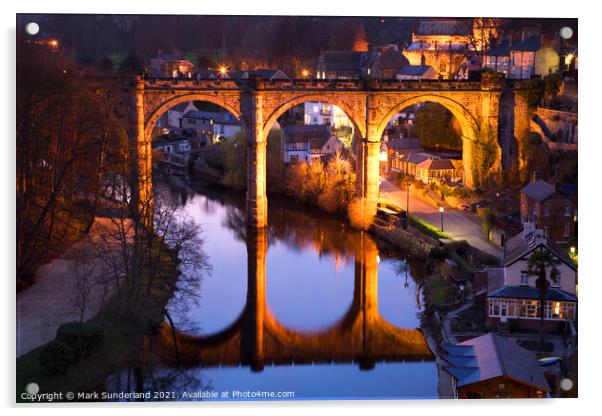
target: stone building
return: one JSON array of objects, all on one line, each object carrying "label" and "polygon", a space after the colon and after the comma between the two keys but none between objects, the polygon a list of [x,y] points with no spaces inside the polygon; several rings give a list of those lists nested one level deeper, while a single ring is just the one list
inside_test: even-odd
[{"label": "stone building", "polygon": [[171,54],[165,54],[161,51],[159,51],[158,55],[154,58],[150,60],[150,76],[154,77],[171,78],[191,78],[194,70],[194,65],[185,56],[178,53],[178,52]]},{"label": "stone building", "polygon": [[316,68],[316,78],[334,80],[332,79],[349,80],[358,79],[366,77],[382,79],[395,79],[400,68],[408,63],[407,59],[397,50],[389,48],[378,50],[374,50],[366,52],[350,51],[325,51],[320,56]]},{"label": "stone building", "polygon": [[545,181],[539,179],[533,181],[521,189],[520,194],[520,211],[523,224],[533,224],[537,229],[541,229],[544,235],[557,242],[565,242],[570,238],[574,236],[576,231],[577,197],[576,192],[569,194],[571,192],[570,188],[566,186],[557,188],[557,187]]},{"label": "stone building", "polygon": [[301,126],[287,126],[283,128],[283,162],[288,163],[305,162],[310,165],[313,160],[320,159],[337,151],[343,150],[344,145],[333,133],[328,125],[305,125]]},{"label": "stone building", "polygon": [[475,51],[471,43],[473,29],[470,19],[440,18],[432,18],[430,19],[422,19],[416,32],[412,34],[412,43],[402,52],[411,65],[426,65],[431,66],[445,79],[452,79],[458,71],[461,65],[466,62],[468,54]]}]

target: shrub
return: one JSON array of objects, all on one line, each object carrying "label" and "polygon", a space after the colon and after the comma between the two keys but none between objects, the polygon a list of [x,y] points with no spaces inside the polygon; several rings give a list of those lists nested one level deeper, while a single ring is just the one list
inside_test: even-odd
[{"label": "shrub", "polygon": [[40,364],[48,369],[51,373],[64,373],[68,367],[88,355],[96,348],[101,345],[104,339],[104,333],[101,327],[96,324],[89,322],[82,323],[78,322],[72,322],[61,325],[58,329],[55,340],[42,349],[39,356]]},{"label": "shrub", "polygon": [[366,201],[362,198],[356,198],[351,201],[348,207],[348,215],[351,225],[356,228],[364,230],[368,230],[374,220],[375,212],[366,208]]}]

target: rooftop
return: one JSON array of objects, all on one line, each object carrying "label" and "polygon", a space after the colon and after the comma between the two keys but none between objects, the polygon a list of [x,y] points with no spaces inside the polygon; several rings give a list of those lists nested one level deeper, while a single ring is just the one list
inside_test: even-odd
[{"label": "rooftop", "polygon": [[506,242],[505,247],[504,265],[508,266],[525,257],[538,248],[544,248],[548,250],[561,261],[566,264],[574,270],[576,270],[576,266],[569,256],[567,252],[561,248],[549,238],[542,236],[539,230],[527,231],[523,230]]},{"label": "rooftop", "polygon": [[450,159],[428,159],[418,163],[417,167],[430,170],[444,170],[455,169],[456,167]]},{"label": "rooftop", "polygon": [[536,200],[540,202],[546,199],[552,195],[555,191],[555,187],[547,182],[540,179],[532,182],[522,188],[520,192],[525,194],[529,198]]},{"label": "rooftop", "polygon": [[[504,286],[493,291],[488,294],[488,297],[499,298],[524,299],[539,299],[540,296],[537,288],[532,286],[522,285],[517,286]],[[563,290],[551,286],[546,292],[545,300],[556,301],[562,301],[577,302],[577,298],[573,295]]]},{"label": "rooftop", "polygon": [[433,69],[432,66],[428,65],[404,65],[400,69],[399,68],[398,75],[407,76],[421,76],[425,74],[429,69]]},{"label": "rooftop", "polygon": [[549,392],[550,388],[534,353],[523,348],[514,342],[494,333],[489,333],[458,344],[444,344],[443,348],[448,353],[443,357],[450,365],[443,368],[457,380],[457,386],[461,387],[503,376],[507,377],[542,391]]},{"label": "rooftop", "polygon": [[195,110],[186,112],[183,116],[183,118],[190,118],[202,120],[212,120],[216,124],[223,124],[234,125],[238,126],[241,125],[240,121],[236,119],[236,117],[227,111],[223,111],[218,113],[214,112]]}]

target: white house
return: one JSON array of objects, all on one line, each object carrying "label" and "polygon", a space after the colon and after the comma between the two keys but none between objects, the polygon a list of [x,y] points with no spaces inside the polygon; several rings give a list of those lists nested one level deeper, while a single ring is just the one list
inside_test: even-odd
[{"label": "white house", "polygon": [[167,127],[172,128],[182,128],[182,118],[184,114],[190,111],[199,111],[194,105],[192,101],[189,102],[181,103],[171,108],[166,112],[167,116]]},{"label": "white house", "polygon": [[329,126],[325,125],[306,125],[302,126],[287,126],[283,128],[283,159],[285,163],[305,162],[311,164],[313,160],[321,158],[344,148],[343,144],[332,132]]},{"label": "white house", "polygon": [[[577,316],[577,267],[566,251],[561,248],[548,238],[544,236],[542,231],[535,229],[530,224],[526,224],[525,230],[506,242],[504,259],[501,273],[499,268],[489,270],[489,280],[495,280],[494,284],[489,284],[487,296],[487,320],[489,325],[494,327],[502,323],[513,321],[521,327],[531,329],[536,328],[539,324],[539,291],[536,285],[537,276],[528,274],[528,262],[531,255],[537,251],[547,251],[558,261],[556,281],[551,278],[551,269],[547,270],[547,277],[549,284],[546,294],[544,317],[547,329],[559,329],[561,323],[575,321]],[[498,275],[498,279],[491,279],[494,274]]]},{"label": "white house", "polygon": [[160,150],[166,155],[173,154],[182,154],[187,153],[191,150],[191,146],[188,140],[184,139],[178,140],[158,140],[152,143],[152,148]]},{"label": "white house", "polygon": [[335,129],[339,129],[343,127],[352,128],[352,123],[345,113],[336,105],[320,102],[304,102],[304,124],[309,125],[328,125],[334,127]]}]

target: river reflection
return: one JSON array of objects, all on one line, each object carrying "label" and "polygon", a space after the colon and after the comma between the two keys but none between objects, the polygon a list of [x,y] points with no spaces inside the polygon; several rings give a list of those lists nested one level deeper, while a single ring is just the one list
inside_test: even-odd
[{"label": "river reflection", "polygon": [[200,298],[175,298],[169,306],[176,331],[166,323],[160,335],[151,340],[148,347],[158,359],[155,368],[179,370],[181,377],[171,377],[169,385],[175,391],[209,388],[217,392],[248,391],[292,391],[297,399],[324,398],[436,398],[437,373],[433,358],[419,329],[417,286],[406,263],[386,254],[367,233],[353,230],[344,222],[278,198],[270,198],[268,230],[247,229],[244,220],[244,198],[236,194],[171,182],[158,182],[154,191],[166,193],[182,204],[185,213],[201,225],[205,242],[203,247],[213,272],[202,280]]}]

